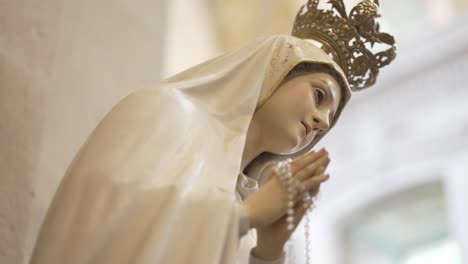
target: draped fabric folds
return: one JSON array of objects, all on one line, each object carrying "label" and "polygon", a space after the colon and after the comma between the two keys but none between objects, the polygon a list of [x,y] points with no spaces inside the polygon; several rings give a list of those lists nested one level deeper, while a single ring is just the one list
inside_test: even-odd
[{"label": "draped fabric folds", "polygon": [[[103,119],[88,138],[68,168],[51,204],[38,238],[31,261],[35,264],[83,263],[116,264],[128,263],[141,264],[167,263],[176,264],[235,264],[239,240],[239,220],[241,209],[235,195],[242,153],[249,123],[253,114],[273,93],[286,74],[298,63],[305,61],[330,65],[346,80],[340,68],[321,50],[309,42],[289,36],[279,36],[260,39],[251,44],[193,67],[158,84],[135,92],[122,99]],[[349,87],[343,87],[346,91],[336,118],[349,98]],[[309,150],[320,138],[316,138],[305,151]]]}]

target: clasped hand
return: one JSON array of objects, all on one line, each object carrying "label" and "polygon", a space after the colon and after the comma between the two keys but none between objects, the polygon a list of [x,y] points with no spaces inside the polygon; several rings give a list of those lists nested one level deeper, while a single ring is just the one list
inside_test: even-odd
[{"label": "clasped hand", "polygon": [[[268,181],[256,192],[248,197],[243,203],[250,221],[250,228],[257,228],[257,246],[254,250],[254,254],[258,257],[268,260],[272,260],[277,258],[282,255],[284,245],[292,233],[286,229],[286,215],[288,198],[288,194],[286,188],[281,183],[275,170],[270,170],[268,177]],[[293,176],[307,188],[313,197],[317,194],[321,183],[329,179],[329,175],[323,174],[330,161],[327,150],[322,149],[321,151],[308,153],[291,162],[291,168]],[[295,206],[294,225],[294,229],[299,223],[306,211],[299,196],[294,199]]]}]

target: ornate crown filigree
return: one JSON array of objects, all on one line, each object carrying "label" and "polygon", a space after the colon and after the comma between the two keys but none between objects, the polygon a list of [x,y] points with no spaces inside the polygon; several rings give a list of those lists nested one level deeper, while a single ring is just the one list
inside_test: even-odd
[{"label": "ornate crown filigree", "polygon": [[[379,25],[375,19],[381,16],[378,13],[379,5],[378,0],[366,0],[361,2],[354,7],[347,16],[343,0],[328,0],[332,7],[331,10],[322,10],[317,8],[320,0],[309,0],[306,4],[300,8],[295,20],[293,28],[292,35],[304,39],[309,39],[317,41],[322,44],[321,48],[333,58],[343,70],[347,77],[348,83],[353,91],[361,90],[373,85],[376,81],[377,76],[380,68],[389,64],[396,57],[396,47],[394,37],[386,33],[381,33]],[[387,44],[389,48],[374,54],[366,47],[365,43],[369,43],[372,49],[375,43]]]}]

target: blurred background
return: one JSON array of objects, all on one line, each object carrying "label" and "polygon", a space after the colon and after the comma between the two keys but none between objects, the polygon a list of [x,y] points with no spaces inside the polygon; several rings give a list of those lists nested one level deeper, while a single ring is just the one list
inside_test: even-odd
[{"label": "blurred background", "polygon": [[[157,83],[162,79],[226,51],[234,49],[260,36],[275,34],[289,34],[297,9],[307,0],[133,0],[72,1],[68,0],[16,0],[0,2],[0,263],[26,263],[38,230],[53,194],[70,161],[91,131],[117,101],[134,90]],[[329,150],[332,160],[330,167],[331,179],[323,187],[317,209],[311,214],[312,258],[315,264],[468,264],[468,89],[464,77],[468,76],[468,0],[381,0],[381,28],[397,37],[398,55],[391,67],[382,69],[377,86],[355,94],[337,125],[320,144]],[[292,239],[297,246],[293,249],[297,263],[303,263],[303,232],[297,231]],[[349,10],[357,2],[344,0]]]}]

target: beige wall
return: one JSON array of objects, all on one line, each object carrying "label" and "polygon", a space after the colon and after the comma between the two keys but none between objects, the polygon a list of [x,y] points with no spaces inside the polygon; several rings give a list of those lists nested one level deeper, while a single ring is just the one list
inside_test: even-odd
[{"label": "beige wall", "polygon": [[[212,12],[210,8],[213,4],[209,1],[203,0],[170,0],[168,4],[167,22],[165,26],[166,30],[166,34],[164,46],[164,56],[163,54],[164,63],[162,71],[162,78],[168,77],[216,56],[221,52],[218,41],[218,33],[216,30],[216,22],[213,18]],[[189,39],[190,47],[186,44]]]},{"label": "beige wall", "polygon": [[21,263],[29,253],[46,209],[65,169],[84,139],[113,104],[132,90],[156,83],[160,77],[166,2],[162,0],[156,1],[143,0],[133,1],[114,0],[94,1],[90,0],[74,1],[43,0],[39,1],[16,0],[0,2],[0,90],[0,263]]}]

